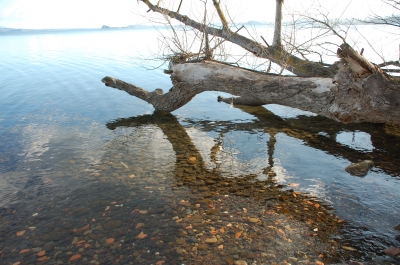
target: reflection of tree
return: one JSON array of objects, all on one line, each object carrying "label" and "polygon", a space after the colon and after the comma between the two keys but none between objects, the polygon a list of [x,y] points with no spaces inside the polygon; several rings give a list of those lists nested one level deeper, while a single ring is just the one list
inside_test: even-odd
[{"label": "reflection of tree", "polygon": [[[361,160],[369,159],[374,161],[375,166],[392,175],[398,175],[400,171],[400,158],[397,154],[400,146],[400,139],[399,128],[382,124],[372,124],[368,123],[358,124],[345,124],[333,121],[320,116],[312,117],[302,116],[292,119],[282,119],[272,113],[263,107],[238,105],[234,106],[256,117],[257,121],[246,123],[223,122],[225,131],[234,130],[244,130],[248,131],[261,129],[273,136],[280,132],[302,141],[309,146],[326,152],[331,155],[338,157],[342,157],[352,162],[357,162]],[[341,144],[336,141],[336,135],[344,131],[351,131],[349,132],[362,131],[371,135],[371,139],[374,149],[370,152],[365,152],[356,150]],[[185,121],[195,123],[198,128],[200,124],[205,131],[212,129],[208,121]]]},{"label": "reflection of tree", "polygon": [[[152,115],[147,115],[125,119],[119,119],[106,125],[110,129],[114,129],[118,127],[135,127],[152,124],[160,127],[171,144],[176,156],[175,175],[179,185],[184,185],[190,187],[193,192],[200,193],[205,197],[210,197],[216,194],[231,194],[248,197],[253,197],[268,209],[279,213],[290,214],[291,217],[313,228],[318,227],[320,232],[317,235],[322,239],[327,240],[336,230],[338,225],[337,218],[329,211],[329,207],[325,206],[321,206],[321,203],[316,201],[310,202],[312,199],[299,193],[296,193],[292,190],[284,190],[284,185],[276,185],[273,169],[273,156],[276,140],[275,135],[279,130],[274,131],[272,126],[270,130],[270,138],[267,144],[268,146],[269,165],[263,173],[269,176],[264,180],[257,180],[257,174],[248,174],[244,176],[237,177],[225,176],[219,171],[218,167],[208,170],[199,151],[193,143],[185,129],[178,121],[176,117],[169,113],[158,113],[156,112]],[[235,130],[241,130],[261,129],[265,128],[265,124],[258,122],[253,123],[236,124]],[[221,143],[218,141],[210,151],[213,158],[218,151]],[[202,123],[204,130],[211,130],[215,129],[216,124]],[[318,207],[310,207],[310,205],[317,205]],[[223,130],[230,130],[229,126]],[[275,120],[280,119],[275,116]]]},{"label": "reflection of tree", "polygon": [[[212,131],[217,130],[222,133],[234,130],[241,131],[263,130],[270,135],[270,139],[267,144],[268,148],[268,156],[269,167],[273,167],[273,151],[276,139],[275,135],[280,132],[284,133],[289,136],[302,140],[305,144],[317,149],[324,151],[334,156],[342,157],[352,162],[357,162],[361,160],[369,159],[374,161],[375,166],[390,174],[398,175],[400,171],[400,158],[396,155],[400,146],[399,135],[393,134],[393,132],[387,132],[387,126],[380,124],[349,124],[347,125],[330,120],[320,116],[312,117],[301,116],[297,118],[284,120],[274,114],[263,107],[236,105],[235,107],[258,118],[253,122],[241,123],[237,123],[229,121],[222,121],[218,123],[211,123],[208,121],[199,121],[185,120],[185,122],[194,124],[203,131]],[[190,152],[195,148],[189,137],[183,127],[178,130],[181,126],[175,117],[171,115],[157,113],[153,115],[149,115],[119,120],[114,123],[107,125],[111,128],[118,126],[137,126],[141,124],[157,124],[163,131],[171,143],[179,139],[179,142],[172,146],[181,149],[186,146],[188,151],[179,150],[177,158],[183,161],[188,161],[190,157],[195,157],[198,163],[203,164],[202,157],[197,153]],[[362,131],[371,135],[371,139],[374,149],[369,152],[358,151],[341,144],[336,141],[336,135],[344,131]],[[216,153],[219,143],[211,151],[211,156],[215,158]],[[205,170],[205,168],[201,169],[196,166],[196,170]],[[169,135],[171,128],[174,134]]]},{"label": "reflection of tree", "polygon": [[[282,133],[302,141],[309,146],[326,152],[331,155],[342,157],[352,162],[367,159],[373,159],[376,166],[390,174],[398,174],[400,169],[395,166],[400,164],[394,158],[398,148],[399,135],[386,133],[387,126],[376,124],[368,124],[346,125],[332,121],[322,117],[309,117],[301,116],[295,119],[282,119],[263,107],[235,106],[243,111],[252,115],[257,118],[250,122],[238,122],[226,121],[212,122],[204,120],[183,120],[188,124],[195,124],[197,129],[207,132],[218,132],[219,136],[210,152],[211,161],[216,162],[225,134],[231,131],[263,131],[269,134],[269,139],[266,144],[268,148],[268,166],[263,172],[267,177],[265,181],[260,181],[257,174],[249,174],[235,178],[223,174],[218,167],[208,169],[202,156],[192,141],[186,130],[172,114],[155,112],[154,114],[122,119],[107,124],[108,129],[114,129],[118,127],[136,127],[150,125],[154,125],[160,128],[171,144],[176,157],[175,174],[178,184],[188,186],[194,193],[201,193],[203,197],[208,197],[214,194],[234,194],[240,196],[252,197],[259,201],[269,209],[282,213],[288,214],[293,218],[313,227],[318,227],[320,237],[326,239],[337,229],[337,219],[330,212],[328,206],[322,206],[315,209],[309,206],[310,198],[296,193],[291,190],[284,190],[282,185],[276,185],[274,169],[274,152],[278,133]],[[362,131],[370,134],[374,149],[370,152],[364,152],[355,150],[336,142],[336,135],[344,131]],[[313,201],[318,206],[319,202]]]}]

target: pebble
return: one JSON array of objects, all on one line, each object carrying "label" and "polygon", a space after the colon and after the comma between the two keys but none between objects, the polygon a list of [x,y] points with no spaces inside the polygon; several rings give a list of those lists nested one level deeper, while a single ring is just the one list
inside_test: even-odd
[{"label": "pebble", "polygon": [[243,260],[237,260],[233,262],[235,263],[233,264],[238,265],[247,265],[247,262]]},{"label": "pebble", "polygon": [[120,220],[113,220],[108,222],[103,225],[103,228],[108,230],[112,230],[121,226],[122,226],[123,222]]},{"label": "pebble", "polygon": [[18,236],[21,236],[25,234],[26,230],[21,230],[23,231],[19,231],[15,234]]},{"label": "pebble", "polygon": [[212,237],[205,239],[205,242],[209,244],[217,243],[218,241],[219,240],[215,237]]},{"label": "pebble", "polygon": [[147,234],[146,234],[142,232],[136,237],[139,239],[143,239],[147,237]]},{"label": "pebble", "polygon": [[73,242],[72,240],[71,245],[76,245],[79,240],[79,238],[78,237],[74,237]]},{"label": "pebble", "polygon": [[190,207],[191,205],[191,203],[190,202],[180,201],[179,200],[178,204],[183,206]]},{"label": "pebble", "polygon": [[250,220],[249,218],[250,222],[256,223],[260,221],[259,220],[258,218],[250,218]]},{"label": "pebble", "polygon": [[[49,207],[42,211],[39,207],[32,208],[41,213],[36,218],[43,218],[25,223],[21,222],[21,227],[38,226],[31,234],[44,235],[48,233],[47,242],[41,236],[37,239],[16,238],[20,241],[24,240],[21,248],[31,246],[45,250],[44,258],[50,259],[49,264],[64,264],[74,261],[84,264],[151,264],[225,264],[229,260],[228,264],[279,264],[284,259],[296,265],[296,257],[302,259],[293,252],[293,245],[309,254],[309,264],[315,264],[315,253],[317,247],[325,248],[319,241],[315,249],[316,239],[301,235],[305,225],[288,215],[296,211],[292,210],[280,215],[272,202],[270,206],[259,205],[250,193],[262,189],[266,192],[265,183],[251,182],[251,185],[239,178],[221,179],[217,175],[190,173],[195,172],[200,160],[192,164],[188,163],[189,153],[182,156],[188,168],[177,181],[174,175],[162,174],[152,169],[148,171],[141,170],[138,161],[130,160],[122,154],[113,162],[120,167],[111,168],[106,153],[102,166],[109,166],[104,168],[91,187],[99,187],[94,193],[88,193],[89,189],[83,186],[75,192],[63,204],[63,208]],[[295,204],[292,200],[301,199],[303,195],[299,194],[296,198],[289,192],[283,194],[285,200],[281,201],[274,190],[270,196],[276,197],[282,209]],[[135,167],[135,177],[118,162],[123,156],[129,164],[131,169]],[[7,260],[9,264],[31,255],[28,248],[26,256],[15,255]],[[310,205],[310,215],[300,215],[306,219],[315,220],[315,213]],[[63,228],[59,230],[43,229],[47,225]],[[51,250],[44,246],[51,241]],[[36,256],[34,257],[30,264],[35,264]],[[175,170],[174,164],[168,169]],[[306,245],[306,240],[311,241],[310,245]],[[317,229],[315,222],[311,227]],[[201,194],[202,186],[205,192]],[[238,191],[247,196],[241,196]],[[154,193],[149,193],[150,188]]]},{"label": "pebble", "polygon": [[134,227],[138,229],[139,228],[143,227],[145,224],[143,223],[139,223]]},{"label": "pebble", "polygon": [[394,257],[400,255],[400,248],[394,247],[390,247],[382,251],[386,254],[393,258]]},{"label": "pebble", "polygon": [[77,260],[81,258],[81,255],[80,254],[76,254],[72,256],[71,256],[69,260],[70,262],[73,261]]},{"label": "pebble", "polygon": [[26,253],[30,251],[30,249],[23,249],[19,251],[19,254],[23,254]]},{"label": "pebble", "polygon": [[358,250],[354,248],[349,246],[342,246],[342,249],[349,251],[356,251]]},{"label": "pebble", "polygon": [[36,248],[32,248],[31,250],[36,253],[42,251],[42,248],[40,247],[34,247]]}]

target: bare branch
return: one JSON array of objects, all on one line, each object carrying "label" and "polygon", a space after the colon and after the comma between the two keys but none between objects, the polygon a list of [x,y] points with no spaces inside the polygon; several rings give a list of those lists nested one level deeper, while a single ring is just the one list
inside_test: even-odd
[{"label": "bare branch", "polygon": [[226,30],[223,30],[208,26],[204,27],[202,24],[195,21],[186,16],[180,14],[167,9],[155,6],[147,0],[142,0],[153,12],[157,12],[175,19],[185,24],[198,30],[227,40],[240,46],[254,55],[258,57],[268,59],[277,64],[286,67],[287,70],[298,76],[306,77],[313,76],[318,76],[331,77],[335,74],[329,69],[320,64],[303,60],[288,53],[284,50],[275,46],[267,47],[260,43],[233,32],[227,33]]},{"label": "bare branch", "polygon": [[220,3],[216,1],[218,0],[213,0],[213,5],[214,3],[215,9],[216,9],[221,22],[223,26],[223,30],[224,30],[229,34],[231,34],[232,33],[229,27],[229,25],[221,8],[219,4]]}]

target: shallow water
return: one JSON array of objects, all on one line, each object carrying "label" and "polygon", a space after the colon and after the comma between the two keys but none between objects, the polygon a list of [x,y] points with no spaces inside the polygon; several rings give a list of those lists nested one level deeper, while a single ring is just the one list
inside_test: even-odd
[{"label": "shallow water", "polygon": [[[218,93],[201,93],[187,105],[169,115],[154,113],[152,106],[125,93],[104,86],[100,80],[107,74],[150,90],[157,88],[170,89],[169,77],[159,69],[150,72],[136,65],[142,63],[135,57],[157,49],[156,32],[141,30],[93,30],[2,34],[0,38],[0,138],[0,245],[3,264],[43,262],[62,264],[79,254],[78,264],[154,264],[163,260],[167,264],[213,264],[241,259],[249,263],[268,264],[285,261],[315,264],[316,259],[331,263],[354,258],[367,260],[382,255],[381,251],[390,246],[399,246],[393,226],[400,224],[400,214],[397,207],[400,197],[399,127],[368,124],[344,125],[304,112],[279,106],[249,107],[230,106],[217,102]],[[343,169],[351,163],[367,159],[374,160],[375,166],[366,177],[351,176]],[[343,245],[358,249],[354,251],[342,250]],[[148,235],[142,239],[137,238],[140,233]]]}]

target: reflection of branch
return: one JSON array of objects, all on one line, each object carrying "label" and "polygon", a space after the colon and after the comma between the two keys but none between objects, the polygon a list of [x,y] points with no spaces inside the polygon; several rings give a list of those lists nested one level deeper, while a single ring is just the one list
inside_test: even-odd
[{"label": "reflection of branch", "polygon": [[146,115],[124,119],[119,119],[106,125],[110,129],[114,129],[118,127],[126,127],[139,126],[143,124],[155,124],[162,130],[171,144],[176,156],[176,163],[175,167],[179,170],[178,175],[181,175],[183,170],[190,168],[193,173],[199,174],[207,172],[203,158],[198,150],[191,140],[184,127],[179,122],[175,116],[169,113],[156,112],[152,115]]},{"label": "reflection of branch", "polygon": [[[295,192],[292,189],[288,190],[281,190],[286,186],[282,185],[276,185],[275,175],[268,171],[268,178],[265,180],[258,179],[258,174],[252,174],[242,175],[238,177],[229,177],[222,175],[218,169],[214,170],[206,170],[201,154],[194,145],[185,129],[172,114],[156,112],[152,115],[147,115],[125,119],[119,119],[106,125],[110,129],[114,129],[121,126],[134,127],[143,125],[154,124],[161,128],[168,141],[170,142],[176,155],[175,175],[179,182],[173,185],[179,186],[184,185],[188,187],[195,193],[200,193],[199,198],[210,198],[217,194],[222,195],[231,195],[251,197],[251,203],[262,204],[269,213],[288,214],[291,218],[303,223],[310,228],[312,227],[321,230],[318,234],[321,238],[328,238],[331,234],[336,232],[337,222],[338,218],[331,213],[320,201],[317,208],[304,211],[299,211],[296,209],[303,209],[311,204],[317,203],[315,199]],[[271,134],[268,146],[270,149],[268,153],[270,158],[273,159],[273,155],[275,143],[275,136]],[[322,219],[317,223],[310,222],[304,223],[317,215]],[[221,142],[212,148],[216,153]],[[271,161],[269,165],[274,165]]]},{"label": "reflection of branch", "polygon": [[[283,133],[289,136],[300,140],[310,147],[323,151],[335,157],[342,157],[352,162],[357,162],[361,160],[369,159],[374,161],[375,165],[387,173],[392,175],[394,174],[398,175],[399,168],[392,166],[396,164],[400,165],[400,159],[387,161],[388,156],[397,157],[398,149],[395,145],[387,144],[400,141],[399,137],[387,134],[384,124],[372,124],[368,123],[352,124],[344,124],[336,122],[320,116],[313,117],[299,116],[297,118],[284,120],[278,116],[261,106],[256,106],[234,105],[234,107],[257,118],[257,120],[247,123],[221,122],[224,126],[225,131],[233,130],[242,131],[263,130],[271,136],[279,133]],[[366,154],[365,152],[356,150],[337,143],[335,135],[345,131],[362,131],[370,134],[372,143],[374,149]],[[208,121],[203,123],[196,121],[196,125],[207,131],[216,128],[210,126]],[[328,136],[321,136],[322,132]],[[393,139],[389,141],[386,139]]]}]

